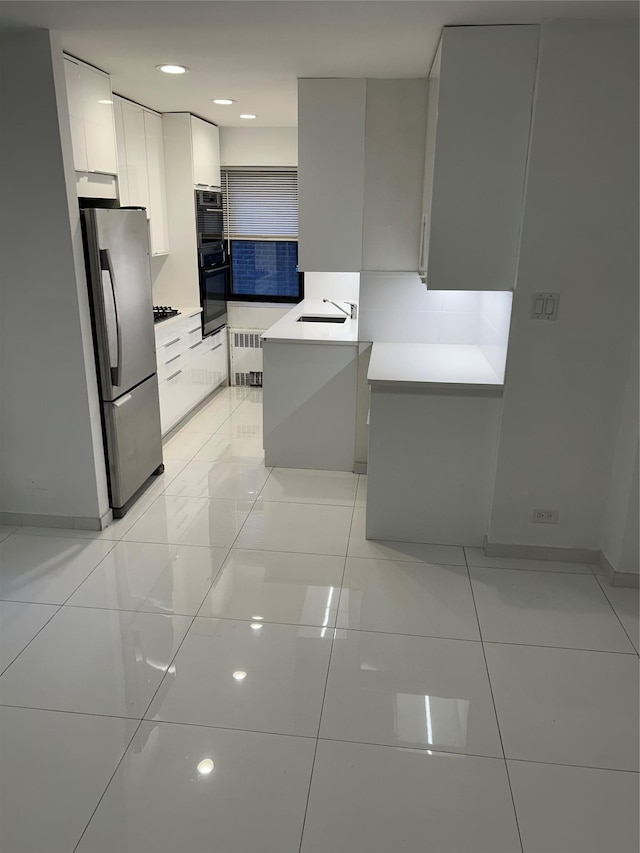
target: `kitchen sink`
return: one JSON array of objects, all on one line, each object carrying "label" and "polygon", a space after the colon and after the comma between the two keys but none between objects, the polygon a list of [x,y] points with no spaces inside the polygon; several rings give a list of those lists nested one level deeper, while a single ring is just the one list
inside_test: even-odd
[{"label": "kitchen sink", "polygon": [[309,315],[301,315],[297,320],[297,322],[333,323],[344,323],[347,318],[346,316],[342,317],[334,315],[329,316]]}]

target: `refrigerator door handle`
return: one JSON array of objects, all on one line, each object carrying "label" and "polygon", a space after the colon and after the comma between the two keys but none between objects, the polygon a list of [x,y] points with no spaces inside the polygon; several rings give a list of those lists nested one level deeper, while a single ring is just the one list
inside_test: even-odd
[{"label": "refrigerator door handle", "polygon": [[[100,264],[102,272],[108,273],[109,278],[111,302],[113,310],[113,323],[110,322],[110,318],[106,316],[107,334],[109,345],[110,368],[112,385],[119,386],[121,382],[121,362],[122,346],[121,335],[115,287],[115,281],[110,253],[108,249],[100,249]],[[112,354],[112,344],[115,337],[116,360],[115,358],[115,365]],[[103,290],[105,294],[105,307],[107,303],[107,289],[104,285],[104,275],[103,277]]]}]

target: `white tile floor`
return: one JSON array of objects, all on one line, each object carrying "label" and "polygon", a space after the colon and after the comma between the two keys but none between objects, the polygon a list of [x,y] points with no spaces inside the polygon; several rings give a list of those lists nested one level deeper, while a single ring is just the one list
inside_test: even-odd
[{"label": "white tile floor", "polygon": [[365,541],[366,477],[341,473],[268,469],[263,465],[260,392],[225,388],[166,442],[166,468],[128,515],[103,532],[0,527],[0,852],[5,853],[120,853],[241,853],[519,853],[638,853],[638,591],[612,588],[586,564],[485,557],[478,548]]}]

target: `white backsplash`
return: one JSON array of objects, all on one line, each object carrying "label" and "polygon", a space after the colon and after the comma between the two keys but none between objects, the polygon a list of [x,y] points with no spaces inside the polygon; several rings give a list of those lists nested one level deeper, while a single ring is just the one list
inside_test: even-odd
[{"label": "white backsplash", "polygon": [[359,336],[361,341],[419,343],[468,344],[481,346],[486,357],[496,370],[504,368],[511,313],[512,293],[505,291],[428,291],[416,273],[368,273],[361,273],[360,293]]},{"label": "white backsplash", "polygon": [[325,298],[337,301],[349,301],[359,303],[359,290],[360,272],[321,272],[309,271],[304,273],[304,298],[321,299]]}]

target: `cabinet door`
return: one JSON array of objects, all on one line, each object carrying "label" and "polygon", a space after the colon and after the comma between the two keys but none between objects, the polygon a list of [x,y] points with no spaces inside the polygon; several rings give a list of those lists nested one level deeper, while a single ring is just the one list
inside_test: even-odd
[{"label": "cabinet door", "polygon": [[538,27],[533,25],[518,26],[475,26],[445,27],[442,40],[436,110],[432,105],[430,139],[435,121],[435,148],[430,196],[425,201],[425,210],[429,212],[427,247],[427,285],[428,289],[479,290],[509,290],[514,289],[538,45]]},{"label": "cabinet door", "polygon": [[87,66],[79,66],[81,79],[83,111],[87,156],[87,171],[117,175],[117,162],[112,97],[109,76]]},{"label": "cabinet door", "polygon": [[75,171],[87,171],[88,167],[85,134],[82,94],[82,84],[79,64],[65,57],[64,64],[72,142],[74,166]]},{"label": "cabinet door", "polygon": [[116,139],[117,166],[118,172],[118,191],[120,206],[129,206],[131,203],[129,199],[129,188],[123,118],[123,100],[114,95],[114,119]]},{"label": "cabinet door", "polygon": [[142,108],[128,101],[123,101],[122,106],[124,137],[129,205],[143,207],[147,210],[147,217],[149,217],[149,194],[144,116],[144,112]]},{"label": "cabinet door", "polygon": [[218,127],[210,124],[194,116],[191,117],[192,154],[193,166],[193,185],[220,187],[220,170],[219,137]]},{"label": "cabinet door", "polygon": [[156,255],[167,254],[169,250],[169,238],[166,194],[162,117],[148,111],[144,111],[144,127],[146,146],[146,157],[148,181],[148,209],[150,228],[151,254]]}]

